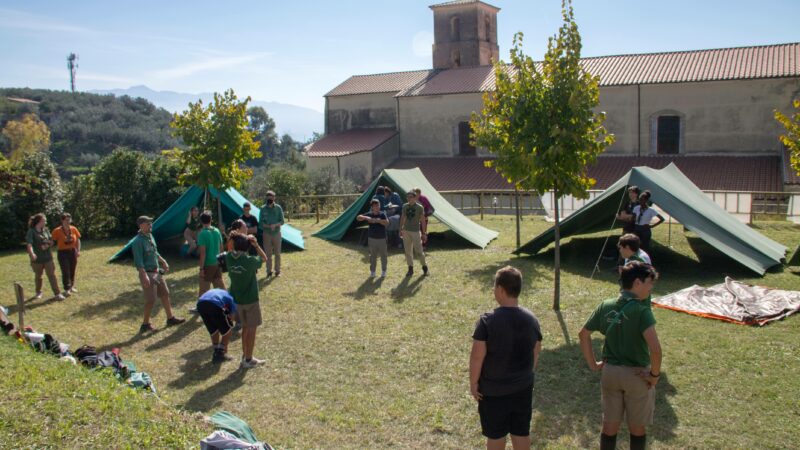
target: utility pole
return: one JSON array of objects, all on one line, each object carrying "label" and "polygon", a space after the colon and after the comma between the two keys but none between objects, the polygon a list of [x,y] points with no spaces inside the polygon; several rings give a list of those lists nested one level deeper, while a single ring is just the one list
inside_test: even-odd
[{"label": "utility pole", "polygon": [[77,61],[79,56],[74,53],[70,53],[67,59],[68,63],[68,67],[70,72],[70,82],[71,92],[74,93],[76,89],[76,73],[78,66]]}]

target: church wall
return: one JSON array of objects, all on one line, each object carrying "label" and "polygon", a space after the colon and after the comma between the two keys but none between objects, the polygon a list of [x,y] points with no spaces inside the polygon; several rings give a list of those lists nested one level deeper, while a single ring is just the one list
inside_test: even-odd
[{"label": "church wall", "polygon": [[339,176],[349,178],[358,184],[363,184],[371,180],[372,166],[372,157],[371,152],[361,152],[350,155],[338,157],[338,162],[336,157],[311,157],[307,158],[306,171],[311,172],[326,167],[332,167],[336,170],[338,170]]},{"label": "church wall", "polygon": [[326,134],[333,134],[356,128],[396,128],[396,100],[393,93],[381,93],[379,94],[367,94],[327,97],[326,124]]},{"label": "church wall", "polygon": [[[641,113],[637,114],[637,86],[609,87],[600,87],[600,104],[597,110],[607,112],[606,127],[618,140],[607,150],[614,153],[635,154],[640,146],[642,155],[656,154],[657,120],[658,115],[672,115],[680,117],[680,153],[776,153],[781,147],[777,138],[782,132],[780,125],[774,119],[773,110],[777,108],[785,113],[791,110],[791,99],[800,95],[800,79],[796,78],[778,79],[737,80],[689,83],[673,83],[641,85]],[[637,115],[641,133],[637,144]]]},{"label": "church wall", "polygon": [[397,134],[384,143],[372,150],[371,177],[377,176],[381,171],[399,157],[399,134]]},{"label": "church wall", "polygon": [[482,109],[482,93],[470,93],[468,94],[458,94],[430,96],[400,97],[399,115],[400,143],[400,153],[402,157],[427,156],[458,156],[458,123],[463,122],[469,122],[472,110],[478,112]]}]

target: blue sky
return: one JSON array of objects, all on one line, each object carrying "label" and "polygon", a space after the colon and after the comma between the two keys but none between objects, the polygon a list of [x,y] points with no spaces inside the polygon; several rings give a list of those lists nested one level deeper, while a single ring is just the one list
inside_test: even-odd
[{"label": "blue sky", "polygon": [[[240,96],[250,95],[254,99],[294,104],[323,110],[323,94],[351,75],[430,68],[433,19],[429,0],[251,1],[141,1],[136,2],[11,0],[0,3],[0,86],[68,89],[67,54],[79,53],[78,90],[121,88],[143,84],[155,89],[194,93],[235,89]],[[583,56],[742,46],[800,41],[800,0],[674,0],[667,2],[644,0],[574,0],[575,13],[584,43]],[[501,57],[505,59],[515,31],[525,32],[526,53],[538,58],[545,52],[547,39],[560,25],[560,0],[497,0],[490,3],[501,8],[498,18]]]}]

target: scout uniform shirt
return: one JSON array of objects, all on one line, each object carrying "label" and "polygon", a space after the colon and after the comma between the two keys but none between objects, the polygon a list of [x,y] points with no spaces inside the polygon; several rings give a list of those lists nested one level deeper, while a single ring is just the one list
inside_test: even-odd
[{"label": "scout uniform shirt", "polygon": [[651,309],[643,300],[638,300],[629,292],[625,291],[616,299],[610,299],[603,301],[591,315],[584,326],[587,330],[599,332],[605,336],[602,354],[603,360],[611,365],[635,367],[648,367],[650,363],[649,349],[642,333],[650,327],[657,324]]},{"label": "scout uniform shirt", "polygon": [[[29,228],[26,237],[26,243],[30,244],[36,257],[35,264],[44,264],[52,261],[52,256],[51,249],[52,241],[51,235],[47,228],[43,228],[41,232],[38,231],[34,228]],[[48,246],[44,250],[42,246]]]},{"label": "scout uniform shirt", "polygon": [[131,246],[134,259],[134,263],[137,268],[142,268],[148,272],[153,272],[158,270],[158,258],[160,255],[157,250],[156,244],[152,234],[144,234],[140,232],[134,239]]},{"label": "scout uniform shirt", "polygon": [[266,205],[260,209],[260,216],[259,221],[265,234],[275,235],[280,232],[280,228],[272,229],[268,225],[278,224],[283,225],[284,223],[284,215],[281,206],[274,202],[272,207]]}]

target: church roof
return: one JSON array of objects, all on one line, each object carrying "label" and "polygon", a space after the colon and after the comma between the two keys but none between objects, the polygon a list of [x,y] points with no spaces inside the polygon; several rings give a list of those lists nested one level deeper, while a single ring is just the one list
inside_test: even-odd
[{"label": "church roof", "polygon": [[400,72],[366,75],[358,75],[352,76],[324,95],[327,96],[338,96],[377,93],[397,93],[415,85],[425,80],[438,71],[431,69],[423,70]]},{"label": "church roof", "polygon": [[[686,176],[702,190],[720,190],[762,192],[777,192],[783,189],[782,165],[778,156],[732,156],[710,155],[650,155],[646,156],[624,155],[608,155],[599,157],[596,164],[588,167],[588,175],[597,181],[593,189],[606,189],[624,175],[633,167],[643,166],[660,169],[674,162]],[[396,169],[404,169],[418,167],[437,190],[497,190],[514,189],[509,183],[492,168],[485,167],[484,162],[490,157],[435,157],[433,158],[403,158],[395,160],[389,167]]]},{"label": "church roof", "polygon": [[327,135],[306,147],[306,155],[309,157],[339,157],[372,150],[384,143],[396,135],[397,131],[392,128],[377,128],[375,129],[353,129],[339,133]]},{"label": "church roof", "polygon": [[494,6],[479,0],[452,0],[454,1],[449,1],[432,5],[430,7],[431,9],[443,7],[454,6],[459,6],[479,3],[489,7],[498,11],[501,10]]},{"label": "church roof", "polygon": [[[800,43],[781,44],[747,47],[591,57],[581,59],[584,68],[600,78],[600,86],[617,86],[630,85],[791,77],[800,77]],[[438,95],[460,93],[475,93],[495,90],[493,66],[476,66],[437,71],[433,70],[357,76],[352,77],[325,95],[330,96],[382,92],[398,92],[398,96]]]}]

